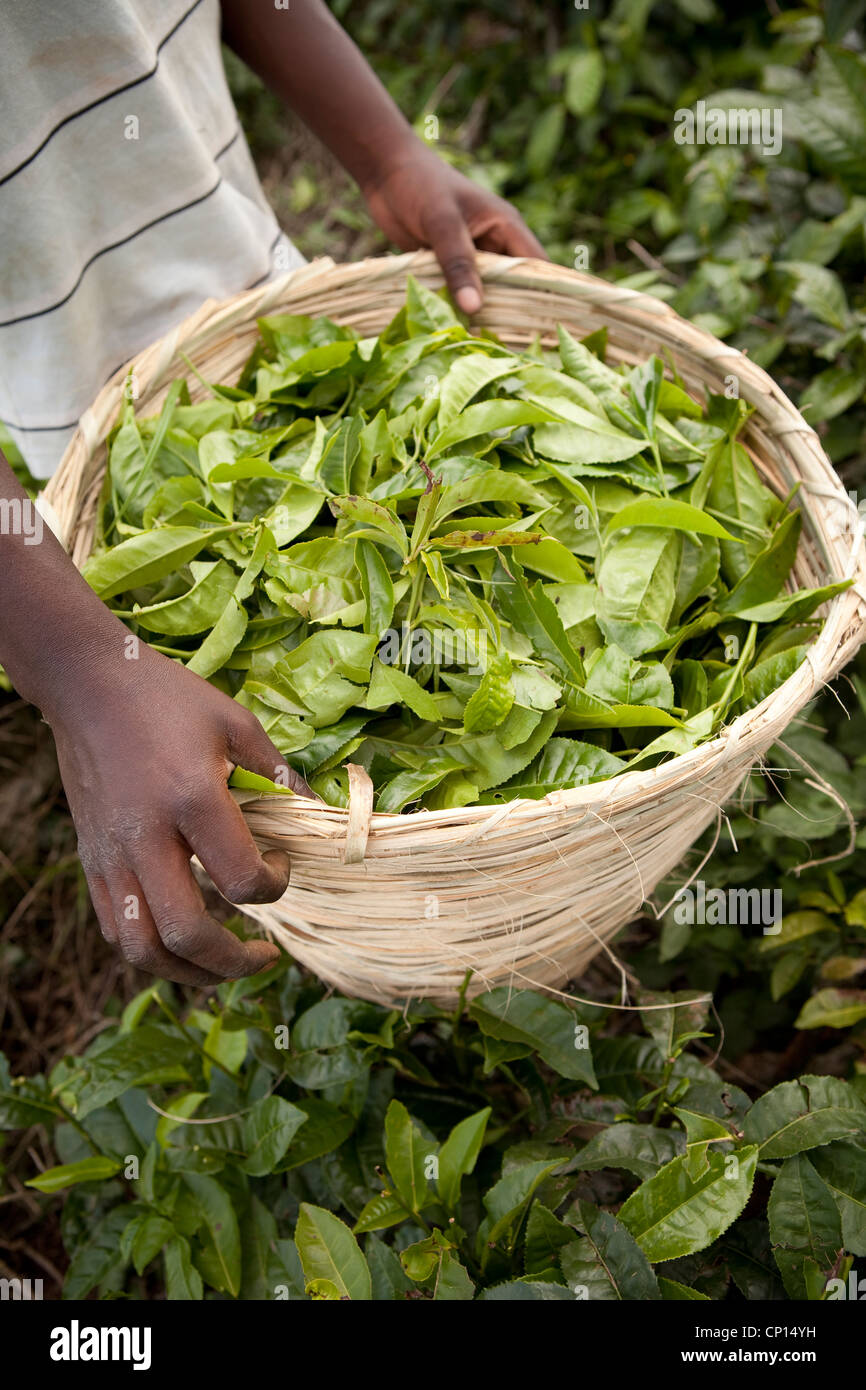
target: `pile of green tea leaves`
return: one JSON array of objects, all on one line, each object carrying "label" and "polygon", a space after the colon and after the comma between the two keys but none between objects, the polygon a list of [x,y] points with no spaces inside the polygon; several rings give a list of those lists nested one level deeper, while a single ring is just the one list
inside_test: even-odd
[{"label": "pile of green tea leaves", "polygon": [[98,543],[84,573],[94,589],[139,637],[209,680],[255,713],[285,757],[329,804],[346,805],[347,759],[368,769],[381,811],[534,798],[686,751],[771,692],[796,669],[818,625],[814,611],[844,585],[788,592],[801,526],[800,512],[765,488],[737,435],[749,413],[741,401],[712,395],[702,409],[657,356],[629,371],[606,365],[603,333],[580,342],[561,328],[558,353],[535,344],[518,354],[488,336],[473,336],[446,300],[412,281],[405,305],[378,338],[365,338],[324,318],[281,316],[261,319],[259,341],[236,386],[211,385],[209,400],[191,405],[185,381],[174,382],[158,418],[138,420],[130,403],[112,436]]}]

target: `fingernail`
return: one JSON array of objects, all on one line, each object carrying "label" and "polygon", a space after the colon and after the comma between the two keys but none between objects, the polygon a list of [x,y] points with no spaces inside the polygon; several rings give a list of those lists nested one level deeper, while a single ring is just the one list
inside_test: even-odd
[{"label": "fingernail", "polygon": [[482,301],[481,296],[477,289],[471,286],[463,286],[456,291],[456,300],[459,307],[462,311],[468,315],[474,314],[480,309]]}]

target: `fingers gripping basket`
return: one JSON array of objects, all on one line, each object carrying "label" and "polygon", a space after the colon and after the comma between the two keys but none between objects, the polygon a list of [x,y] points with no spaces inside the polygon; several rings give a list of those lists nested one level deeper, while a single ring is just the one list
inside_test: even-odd
[{"label": "fingers gripping basket", "polygon": [[[479,321],[513,347],[525,346],[539,331],[553,344],[559,321],[580,337],[606,324],[612,361],[634,363],[656,352],[669,356],[692,394],[721,390],[731,373],[754,410],[743,439],[762,475],[781,498],[798,482],[805,525],[794,577],[804,587],[849,577],[855,584],[824,607],[822,629],[797,672],[759,706],[735,720],[717,739],[651,770],[628,772],[610,781],[549,794],[544,800],[397,815],[372,812],[372,787],[363,771],[352,772],[349,812],[299,800],[236,794],[260,844],[284,846],[292,858],[291,884],[279,903],[244,909],[272,937],[317,974],[348,993],[383,1002],[422,996],[452,1001],[468,969],[474,971],[470,992],[505,983],[555,988],[567,983],[638,910],[800,709],[848,660],[863,638],[866,621],[866,553],[856,511],[812,430],[768,376],[735,350],[683,320],[660,300],[543,262],[486,255],[479,257],[486,297]],[[234,382],[255,340],[258,315],[283,312],[330,316],[368,335],[380,331],[404,301],[407,273],[436,288],[442,276],[429,252],[339,265],[324,259],[224,303],[212,302],[134,360],[139,410],[158,411],[170,380],[185,374],[194,401],[205,393],[180,355],[182,351],[209,380]],[[83,418],[47,495],[76,564],[83,565],[91,545],[106,455],[104,440],[118,414],[128,368],[115,374]]]}]

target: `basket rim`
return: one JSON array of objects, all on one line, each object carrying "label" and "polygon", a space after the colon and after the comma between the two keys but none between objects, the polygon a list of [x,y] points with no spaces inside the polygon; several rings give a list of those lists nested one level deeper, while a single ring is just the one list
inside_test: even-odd
[{"label": "basket rim", "polygon": [[[553,792],[538,801],[522,798],[503,803],[395,813],[366,811],[365,822],[371,834],[391,840],[410,827],[418,831],[461,825],[481,829],[507,821],[515,828],[535,812],[569,808],[608,818],[624,800],[631,805],[692,782],[699,786],[701,775],[726,764],[743,763],[743,775],[774,741],[787,723],[841,668],[866,638],[866,543],[859,525],[850,527],[850,544],[822,532],[832,554],[823,554],[829,575],[853,581],[850,588],[825,603],[823,625],[796,671],[758,705],[740,715],[711,739],[650,769],[629,769],[606,781]],[[376,281],[405,281],[410,274],[438,288],[445,280],[432,251],[417,251],[341,264],[323,256],[258,287],[220,301],[209,300],[167,334],[137,354],[111,377],[82,416],[55,474],[44,491],[47,518],[68,550],[75,538],[85,493],[82,480],[112,425],[131,371],[146,382],[148,403],[176,376],[189,373],[180,350],[191,358],[222,335],[248,330],[259,316],[282,309],[303,312],[303,300],[323,291],[375,288]],[[822,513],[822,498],[829,498],[849,514],[857,511],[813,429],[771,377],[741,352],[677,314],[665,301],[641,291],[542,260],[478,252],[477,265],[483,283],[552,297],[560,293],[593,306],[602,317],[613,312],[613,335],[617,319],[650,332],[661,328],[685,358],[737,375],[740,394],[750,403],[779,454],[792,461],[801,479],[804,460],[816,477],[803,480],[803,512],[815,523]],[[318,836],[345,838],[352,811],[282,795],[234,792],[244,809],[266,802],[272,813],[281,802],[288,819]],[[484,327],[487,301],[476,321]],[[104,476],[104,462],[94,476]]]}]

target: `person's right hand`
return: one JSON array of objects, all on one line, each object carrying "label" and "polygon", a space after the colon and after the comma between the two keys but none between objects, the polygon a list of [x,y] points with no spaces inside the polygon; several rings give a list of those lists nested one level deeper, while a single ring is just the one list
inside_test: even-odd
[{"label": "person's right hand", "polygon": [[256,718],[228,696],[173,661],[138,642],[136,660],[124,660],[124,630],[118,627],[118,650],[98,653],[99,681],[88,682],[88,694],[49,716],[57,745],[61,774],[78,835],[80,856],[103,934],[135,967],[177,982],[202,986],[253,974],[269,966],[280,956],[276,947],[262,940],[241,941],[208,915],[189,861],[195,853],[223,895],[233,903],[273,902],[283,894],[289,881],[289,856],[277,849],[260,854],[226,783],[236,764],[312,797],[309,787],[287,764]]},{"label": "person's right hand", "polygon": [[412,140],[408,153],[402,145],[390,160],[384,155],[377,171],[361,188],[371,213],[383,232],[404,251],[428,246],[436,254],[449,290],[458,306],[470,316],[479,310],[483,300],[482,283],[475,261],[475,249],[548,260],[547,254],[513,205],[467,178],[430,150],[420,139]]}]

